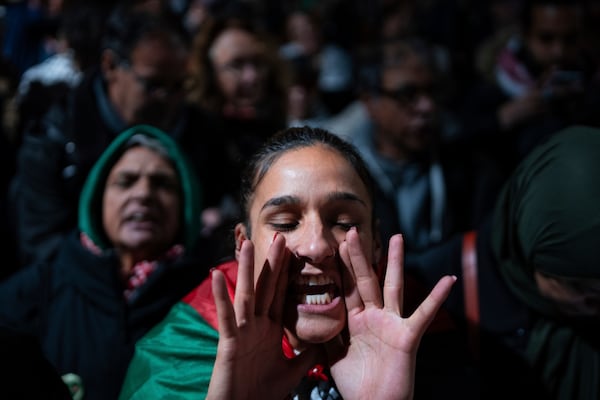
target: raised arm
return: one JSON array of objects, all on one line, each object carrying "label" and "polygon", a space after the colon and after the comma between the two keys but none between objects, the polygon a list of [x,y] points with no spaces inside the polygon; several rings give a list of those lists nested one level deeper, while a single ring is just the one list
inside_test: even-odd
[{"label": "raised arm", "polygon": [[290,360],[284,356],[282,349],[283,326],[281,317],[287,282],[287,258],[289,254],[285,249],[285,240],[280,234],[273,242],[255,288],[254,283],[254,261],[253,244],[247,240],[242,244],[234,303],[229,300],[223,275],[218,271],[213,271],[213,290],[217,308],[219,327],[219,340],[216,359],[209,387],[207,399],[283,399],[288,395],[313,363],[316,352],[310,350]]}]

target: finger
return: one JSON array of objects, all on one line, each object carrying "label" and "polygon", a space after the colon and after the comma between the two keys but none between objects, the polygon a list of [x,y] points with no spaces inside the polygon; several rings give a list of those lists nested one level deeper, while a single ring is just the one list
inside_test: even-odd
[{"label": "finger", "polygon": [[275,292],[269,312],[269,314],[274,321],[282,321],[284,306],[288,290],[289,283],[288,279],[291,259],[291,252],[286,248],[284,243],[280,271],[277,279]]},{"label": "finger", "polygon": [[365,307],[373,306],[381,309],[383,304],[380,285],[373,267],[370,261],[366,258],[361,245],[358,232],[355,227],[347,231],[346,239],[351,266],[353,271],[357,288]]},{"label": "finger", "polygon": [[353,310],[361,310],[365,308],[357,288],[356,279],[351,263],[347,242],[343,241],[339,247],[339,252],[342,263],[342,270],[343,288],[345,299],[346,308],[349,313]]},{"label": "finger", "polygon": [[423,335],[425,331],[435,316],[441,306],[448,296],[452,287],[456,281],[456,276],[445,276],[438,281],[438,282],[426,299],[422,302],[408,320],[410,325],[414,327],[419,336]]},{"label": "finger", "polygon": [[388,310],[402,316],[403,302],[403,290],[404,286],[403,267],[403,237],[399,234],[391,237],[389,242],[388,251],[388,258],[385,276],[383,292],[384,302],[384,307]]},{"label": "finger", "polygon": [[246,325],[250,321],[251,321],[255,311],[254,280],[254,251],[252,242],[248,240],[244,240],[241,246],[238,267],[237,281],[236,286],[234,300],[234,309],[238,327]]},{"label": "finger", "polygon": [[225,279],[222,272],[218,270],[214,270],[211,274],[212,280],[211,284],[217,312],[219,336],[224,338],[235,337],[237,333],[237,327],[233,305],[232,304],[227,289]]},{"label": "finger", "polygon": [[270,311],[277,288],[278,279],[282,269],[282,265],[285,248],[285,240],[283,236],[276,234],[269,248],[265,262],[256,283],[256,315],[265,315]]}]

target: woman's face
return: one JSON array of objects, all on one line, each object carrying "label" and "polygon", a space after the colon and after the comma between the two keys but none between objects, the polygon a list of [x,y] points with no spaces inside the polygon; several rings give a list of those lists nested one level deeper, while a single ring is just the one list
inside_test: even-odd
[{"label": "woman's face", "polygon": [[181,206],[180,201],[180,185],[177,173],[171,164],[164,158],[153,150],[139,146],[128,149],[113,167],[107,179],[103,199],[103,227],[110,241],[120,252],[129,252],[143,259],[155,257],[165,251],[175,240],[180,229]]},{"label": "woman's face", "polygon": [[267,80],[268,68],[265,52],[265,46],[252,34],[241,29],[229,28],[222,32],[215,40],[209,51],[215,72],[218,85],[227,103],[238,107],[256,106],[263,98]]},{"label": "woman's face", "polygon": [[[372,228],[372,205],[365,185],[350,163],[335,151],[320,145],[287,151],[272,165],[256,189],[249,210],[252,240],[255,248],[255,280],[259,275],[276,232],[286,238],[286,246],[292,254],[288,268],[288,289],[285,303],[284,324],[292,345],[298,350],[308,343],[321,343],[331,339],[341,332],[346,322],[346,313],[342,290],[341,261],[338,254],[339,244],[345,240],[346,232],[352,227],[357,227],[366,257],[373,262],[378,246]],[[236,230],[246,232],[239,224]]]}]

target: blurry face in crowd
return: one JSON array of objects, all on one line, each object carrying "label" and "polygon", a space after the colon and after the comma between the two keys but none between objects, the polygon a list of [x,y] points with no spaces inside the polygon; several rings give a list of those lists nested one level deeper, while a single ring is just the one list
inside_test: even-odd
[{"label": "blurry face in crowd", "polygon": [[268,71],[268,67],[265,55],[265,47],[254,35],[244,30],[236,28],[228,28],[217,37],[209,50],[218,85],[224,97],[227,104],[236,107],[250,107],[255,106],[263,99]]},{"label": "blurry face in crowd", "polygon": [[534,276],[540,292],[546,297],[554,301],[566,316],[577,317],[600,317],[600,279],[596,278],[569,278],[552,276],[536,271]]},{"label": "blurry face in crowd", "polygon": [[579,7],[566,5],[556,6],[551,5],[533,7],[530,28],[526,35],[526,43],[535,61],[546,71],[553,67],[568,68],[576,63],[581,45],[580,33],[582,21]]},{"label": "blurry face in crowd", "polygon": [[[351,227],[357,227],[365,254],[373,260],[379,247],[372,230],[372,206],[366,186],[350,163],[336,151],[322,145],[313,145],[286,151],[276,160],[256,187],[249,209],[249,220],[255,251],[255,280],[264,264],[275,233],[283,235],[290,253],[288,269],[289,285],[285,303],[284,324],[292,345],[297,349],[302,349],[306,343],[321,343],[331,339],[341,332],[346,322],[345,307],[342,290],[341,261],[339,257],[338,247]],[[246,227],[240,224],[236,228],[236,237],[238,241],[246,237]]]},{"label": "blurry face in crowd", "polygon": [[320,39],[318,29],[307,14],[300,12],[295,12],[288,17],[287,24],[287,29],[289,40],[297,43],[302,47],[304,54],[312,55],[318,51],[320,46]]},{"label": "blurry face in crowd", "polygon": [[107,180],[103,197],[103,227],[110,241],[121,253],[131,253],[138,259],[152,259],[163,252],[174,243],[180,230],[181,206],[180,183],[176,171],[168,161],[153,150],[140,146],[127,150],[111,170]]},{"label": "blurry face in crowd", "polygon": [[405,158],[414,153],[418,153],[428,148],[432,140],[434,120],[437,106],[433,96],[433,74],[429,67],[417,56],[413,54],[408,56],[402,63],[396,66],[388,66],[383,68],[380,85],[380,95],[369,102],[368,109],[378,128],[381,150],[389,156],[395,158]]},{"label": "blurry face in crowd", "polygon": [[128,61],[113,59],[114,66],[104,70],[108,83],[108,88],[110,99],[117,111],[128,125],[139,123],[151,124],[167,131],[174,124],[183,100],[183,83],[186,76],[186,69],[189,52],[181,45],[176,45],[173,40],[165,36],[155,36],[142,39],[133,50]]}]

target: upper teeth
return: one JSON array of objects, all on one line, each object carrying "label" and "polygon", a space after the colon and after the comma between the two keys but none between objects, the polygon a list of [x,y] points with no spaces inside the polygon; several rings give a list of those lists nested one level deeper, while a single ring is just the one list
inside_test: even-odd
[{"label": "upper teeth", "polygon": [[328,293],[323,293],[325,294],[319,294],[309,295],[305,294],[300,296],[300,302],[303,304],[313,305],[317,304],[319,305],[330,304],[332,300],[332,296]]},{"label": "upper teeth", "polygon": [[144,213],[140,212],[135,212],[137,213],[133,213],[131,217],[134,220],[140,220],[144,219],[145,215]]}]

